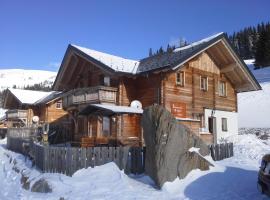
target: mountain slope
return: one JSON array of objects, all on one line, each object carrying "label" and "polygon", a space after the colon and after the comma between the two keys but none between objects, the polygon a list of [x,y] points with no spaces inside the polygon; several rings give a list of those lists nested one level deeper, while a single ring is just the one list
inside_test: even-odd
[{"label": "mountain slope", "polygon": [[0,91],[4,90],[4,89],[13,87],[15,84],[17,88],[22,88],[28,85],[32,85],[36,84],[43,83],[48,86],[52,85],[54,81],[56,76],[56,72],[47,71],[39,70],[34,70],[14,69],[1,69],[0,72]]},{"label": "mountain slope", "polygon": [[269,115],[270,111],[270,67],[254,70],[254,66],[253,64],[254,60],[245,60],[245,62],[248,66],[259,82],[263,89],[259,91],[247,92],[238,94],[238,115],[239,127],[263,127],[267,128],[270,127],[270,119]]}]

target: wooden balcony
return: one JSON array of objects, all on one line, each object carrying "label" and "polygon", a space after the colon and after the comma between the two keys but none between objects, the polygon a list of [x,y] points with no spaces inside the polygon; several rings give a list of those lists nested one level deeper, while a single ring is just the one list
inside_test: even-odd
[{"label": "wooden balcony", "polygon": [[28,114],[27,110],[23,110],[16,109],[12,110],[8,110],[6,113],[7,119],[26,119]]},{"label": "wooden balcony", "polygon": [[109,103],[116,104],[117,88],[105,86],[95,86],[97,87],[81,88],[75,89],[68,92],[63,96],[63,108],[66,109],[70,107],[82,104],[101,103]]}]

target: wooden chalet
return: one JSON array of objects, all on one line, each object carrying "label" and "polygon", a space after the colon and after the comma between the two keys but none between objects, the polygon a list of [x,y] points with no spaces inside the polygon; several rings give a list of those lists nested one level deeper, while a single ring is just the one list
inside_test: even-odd
[{"label": "wooden chalet", "polygon": [[67,114],[62,108],[62,101],[60,92],[48,92],[27,90],[17,89],[7,89],[4,96],[4,103],[3,107],[8,110],[6,113],[6,122],[8,127],[23,127],[32,125],[32,119],[35,115],[39,117],[39,123],[43,124],[44,123],[63,122],[63,120],[67,120]]},{"label": "wooden chalet", "polygon": [[192,129],[194,133],[209,143],[217,143],[229,136],[238,132],[237,119],[237,93],[249,91],[261,90],[260,86],[250,71],[231,46],[225,34],[220,33],[184,47],[178,48],[173,51],[145,58],[139,61],[130,60],[70,44],[67,49],[56,79],[53,86],[54,90],[65,92],[63,96],[63,108],[69,113],[72,123],[71,132],[73,140],[81,143],[86,146],[105,145],[143,145],[143,140],[140,119],[144,108],[153,104],[158,104],[163,106],[171,112],[180,122]]}]

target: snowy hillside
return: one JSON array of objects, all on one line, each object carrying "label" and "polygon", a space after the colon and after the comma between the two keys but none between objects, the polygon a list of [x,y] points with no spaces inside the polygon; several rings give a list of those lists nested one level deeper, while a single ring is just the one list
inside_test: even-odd
[{"label": "snowy hillside", "polygon": [[263,82],[270,82],[270,66],[265,68],[254,70],[254,59],[249,59],[251,60],[245,60],[245,62],[258,81],[258,82],[262,83]]},{"label": "snowy hillside", "polygon": [[39,70],[34,70],[14,69],[0,69],[0,91],[4,90],[4,89],[13,87],[15,84],[17,88],[23,88],[24,86],[37,84],[40,83],[44,83],[47,85],[52,85],[56,76],[56,72],[47,71]]},{"label": "snowy hillside", "polygon": [[[235,136],[229,139],[234,141],[234,157],[216,162],[212,161],[210,157],[207,157],[215,166],[208,171],[193,170],[185,179],[165,183],[162,190],[158,190],[154,187],[153,182],[150,178],[144,175],[136,176],[128,176],[121,171],[114,163],[109,163],[98,167],[79,170],[71,177],[55,173],[41,173],[33,168],[30,161],[25,162],[24,156],[5,149],[6,140],[0,140],[0,188],[0,199],[4,200],[11,199],[25,199],[29,200],[40,199],[68,199],[76,199],[80,200],[93,199],[114,200],[118,199],[163,200],[186,200],[190,199],[194,200],[231,199],[255,200],[260,199],[268,199],[267,197],[260,194],[256,188],[257,180],[257,175],[261,157],[269,151],[270,140],[262,140],[251,131],[247,129],[242,131],[238,137]],[[21,186],[22,175],[29,177],[30,186],[43,177],[53,189],[52,193],[45,194],[35,193],[25,190]],[[263,135],[265,130],[260,129],[255,132],[263,132],[259,135]]]},{"label": "snowy hillside", "polygon": [[258,91],[251,92],[247,92],[238,94],[238,107],[239,127],[270,127],[270,91],[270,67],[265,68],[256,70],[254,70],[253,60],[245,60],[246,63],[253,73],[258,81],[259,81],[262,87],[262,90]]}]

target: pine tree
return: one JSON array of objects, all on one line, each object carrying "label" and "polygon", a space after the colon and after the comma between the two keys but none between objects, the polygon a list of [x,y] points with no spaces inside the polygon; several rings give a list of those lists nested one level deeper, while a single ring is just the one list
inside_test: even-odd
[{"label": "pine tree", "polygon": [[163,54],[164,52],[163,47],[162,49],[162,45],[158,51],[158,54]]},{"label": "pine tree", "polygon": [[150,48],[149,51],[149,57],[153,56],[152,48]]},{"label": "pine tree", "polygon": [[270,66],[270,30],[266,30],[265,28],[262,28],[262,32],[260,34],[258,41],[256,45],[255,63],[256,68],[264,67],[266,66]]}]

